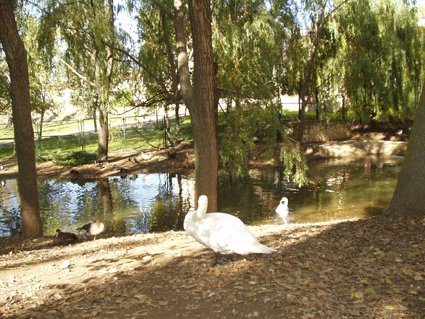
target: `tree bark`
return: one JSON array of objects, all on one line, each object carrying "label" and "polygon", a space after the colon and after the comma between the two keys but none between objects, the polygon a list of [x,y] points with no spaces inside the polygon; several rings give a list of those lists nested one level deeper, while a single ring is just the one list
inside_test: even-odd
[{"label": "tree bark", "polygon": [[107,159],[108,155],[109,135],[108,118],[108,114],[103,110],[99,106],[98,111],[99,112],[98,119],[99,123],[98,132],[98,142],[97,159],[99,160],[103,160]]},{"label": "tree bark", "polygon": [[[110,33],[110,37],[107,42],[111,43],[110,47],[106,45],[102,48],[98,48],[93,51],[93,55],[95,74],[95,88],[98,100],[97,103],[97,109],[99,113],[98,142],[97,159],[102,160],[108,158],[109,144],[109,129],[108,125],[109,103],[109,92],[113,75],[114,65],[114,52],[113,47],[115,47],[115,30],[114,23],[115,19],[113,5],[114,7],[114,0],[108,0],[107,8],[108,12],[108,24]],[[106,61],[104,62],[99,60],[99,51],[105,49]]]},{"label": "tree bark", "polygon": [[298,129],[298,139],[299,143],[303,142],[305,127],[305,112],[307,108],[309,96],[308,89],[311,83],[313,72],[316,59],[319,40],[320,38],[318,33],[313,44],[313,51],[308,59],[306,67],[304,71],[304,77],[302,81],[299,97],[300,95],[301,105],[299,116],[300,121]]},{"label": "tree bark", "polygon": [[214,71],[212,41],[211,20],[210,4],[208,0],[189,0],[189,15],[193,41],[194,59],[194,73],[193,77],[194,87],[194,104],[190,110],[193,134],[194,138],[195,156],[195,179],[196,183],[195,196],[196,200],[201,195],[207,195],[209,199],[209,204],[208,211],[217,211],[218,163],[218,152],[216,132],[217,127],[214,94]]},{"label": "tree bark", "polygon": [[183,99],[190,113],[195,151],[195,203],[200,195],[207,195],[209,199],[208,211],[217,211],[218,154],[216,132],[216,122],[214,106],[214,75],[210,8],[209,1],[203,0],[189,0],[190,22],[193,40],[194,62],[193,87],[191,85],[184,29],[184,12],[181,0],[174,0],[175,12],[175,24],[178,60],[178,74]]},{"label": "tree bark", "polygon": [[23,236],[27,238],[32,237],[38,237],[42,235],[42,228],[39,207],[39,200],[37,187],[36,174],[35,156],[34,133],[32,125],[30,100],[27,55],[24,45],[18,33],[16,22],[11,1],[0,0],[0,40],[3,46],[10,74],[10,89],[12,100],[12,111],[13,117],[15,145],[19,171],[18,172],[18,182],[23,228]]},{"label": "tree bark", "polygon": [[179,100],[180,98],[178,92],[178,88],[179,82],[178,78],[176,65],[175,56],[172,45],[172,42],[170,38],[169,30],[167,26],[169,17],[168,13],[163,6],[160,6],[160,13],[163,30],[163,40],[166,46],[167,58],[169,65],[169,73],[172,81],[171,84],[171,89],[175,106],[175,124],[176,136],[178,137],[180,133],[180,128],[179,105]]},{"label": "tree bark", "polygon": [[175,13],[174,18],[174,22],[176,35],[177,53],[177,65],[178,75],[182,97],[188,109],[193,109],[193,90],[190,78],[189,64],[188,62],[187,43],[185,34],[184,21],[184,12],[182,0],[174,0]]},{"label": "tree bark", "polygon": [[423,184],[425,180],[425,129],[425,83],[424,83],[414,123],[411,132],[408,144],[407,151],[389,209],[387,211],[389,214],[402,215],[418,214],[425,215],[425,188]]}]

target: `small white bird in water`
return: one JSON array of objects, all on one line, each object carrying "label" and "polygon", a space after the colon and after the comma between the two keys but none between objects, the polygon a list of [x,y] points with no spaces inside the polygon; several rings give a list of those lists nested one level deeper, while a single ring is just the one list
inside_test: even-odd
[{"label": "small white bird in water", "polygon": [[232,215],[220,212],[213,212],[207,214],[208,200],[207,196],[201,195],[198,201],[198,209],[187,213],[184,222],[184,227],[185,231],[199,242],[205,246],[212,249],[217,254],[230,254],[234,253],[244,255],[254,253],[262,253],[267,254],[276,251],[258,242],[257,238],[253,235],[240,219]]},{"label": "small white bird in water", "polygon": [[282,218],[285,224],[288,223],[288,217],[289,211],[288,204],[288,200],[286,197],[282,197],[278,206],[275,210],[275,211],[280,218]]}]

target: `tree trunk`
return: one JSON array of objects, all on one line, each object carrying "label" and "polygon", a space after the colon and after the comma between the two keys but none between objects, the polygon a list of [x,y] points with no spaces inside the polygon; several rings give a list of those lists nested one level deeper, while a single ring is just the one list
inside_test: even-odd
[{"label": "tree trunk", "polygon": [[180,0],[175,0],[175,25],[178,59],[178,73],[182,97],[190,113],[195,151],[195,203],[200,195],[207,195],[209,199],[209,212],[217,209],[218,152],[217,147],[215,114],[214,105],[214,78],[211,29],[211,18],[209,1],[189,1],[190,18],[193,41],[194,59],[194,86],[191,85],[186,44],[186,38],[184,32],[184,18],[183,5]]},{"label": "tree trunk", "polygon": [[178,102],[176,102],[175,105],[175,133],[177,138],[179,138],[180,134],[180,122],[179,107],[180,103]]},{"label": "tree trunk", "polygon": [[115,46],[115,30],[114,23],[115,19],[113,7],[114,7],[114,0],[108,0],[108,17],[110,37],[107,41],[112,45],[104,47],[106,55],[106,61],[99,61],[99,52],[102,48],[97,49],[93,51],[92,56],[94,63],[95,89],[98,100],[96,106],[99,113],[98,141],[97,160],[103,160],[108,157],[109,131],[108,125],[109,103],[109,92],[110,90],[114,67],[114,52],[112,48]]},{"label": "tree trunk", "polygon": [[[319,94],[317,86],[315,89],[315,94],[316,110],[316,120],[319,121],[320,119],[320,111]],[[325,111],[324,111],[325,113],[327,112]]]},{"label": "tree trunk", "polygon": [[170,38],[169,30],[167,26],[168,19],[168,15],[163,6],[160,6],[160,13],[163,29],[163,40],[166,46],[167,55],[167,59],[169,64],[169,71],[172,82],[171,85],[171,89],[175,105],[175,126],[176,136],[178,137],[180,133],[180,127],[179,106],[179,100],[180,98],[178,92],[178,84],[179,84],[177,71],[174,51],[173,50],[172,42]]},{"label": "tree trunk", "polygon": [[98,142],[97,159],[99,160],[103,160],[107,159],[108,155],[108,144],[109,140],[108,136],[109,134],[108,121],[108,117],[107,113],[106,116],[100,107],[98,109],[99,113],[98,120],[99,118],[98,137]]},{"label": "tree trunk", "polygon": [[42,140],[43,128],[44,120],[45,110],[43,109],[40,114],[40,120],[38,136],[38,141],[41,141]]},{"label": "tree trunk", "polygon": [[298,136],[298,142],[301,143],[303,142],[305,127],[305,111],[307,107],[307,102],[308,102],[304,89],[301,89],[300,96],[300,101],[301,103],[299,109],[299,117]]},{"label": "tree trunk", "polygon": [[408,144],[407,151],[401,171],[399,175],[398,180],[388,212],[388,213],[393,214],[407,215],[412,214],[420,214],[425,215],[425,189],[424,185],[425,177],[425,126],[425,83],[424,83],[421,96],[417,110],[415,120],[411,132]]},{"label": "tree trunk", "polygon": [[189,0],[190,21],[193,41],[194,59],[194,104],[190,110],[194,140],[195,152],[195,179],[196,181],[195,198],[203,194],[208,196],[209,200],[209,205],[208,210],[213,211],[217,210],[218,165],[218,150],[216,132],[216,112],[214,102],[214,72],[212,42],[211,19],[210,4],[208,0]]},{"label": "tree trunk", "polygon": [[97,133],[97,118],[96,111],[96,107],[93,107],[93,116],[94,128],[94,132]]},{"label": "tree trunk", "polygon": [[12,111],[13,117],[15,145],[19,171],[18,172],[18,186],[20,199],[24,238],[42,236],[42,229],[39,208],[39,201],[36,177],[34,134],[32,125],[29,86],[29,80],[27,58],[27,53],[18,33],[11,0],[10,1],[1,0],[0,3],[0,38],[6,58],[9,69],[11,82],[10,89],[12,100]]},{"label": "tree trunk", "polygon": [[193,89],[191,84],[189,66],[188,62],[187,43],[185,33],[183,4],[181,0],[174,0],[175,11],[174,20],[175,30],[176,34],[177,52],[177,67],[180,86],[182,97],[188,109],[193,109]]}]

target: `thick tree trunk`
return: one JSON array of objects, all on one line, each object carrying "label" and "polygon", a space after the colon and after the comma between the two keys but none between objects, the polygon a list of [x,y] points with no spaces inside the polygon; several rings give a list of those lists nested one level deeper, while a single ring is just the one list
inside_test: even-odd
[{"label": "thick tree trunk", "polygon": [[11,82],[10,87],[12,99],[12,108],[15,144],[19,170],[18,175],[18,184],[21,207],[24,237],[38,237],[42,235],[42,229],[39,208],[39,203],[36,176],[34,134],[32,125],[31,114],[29,86],[29,80],[27,60],[27,53],[18,33],[12,5],[12,1],[2,0],[0,3],[0,38],[9,68]]},{"label": "thick tree trunk", "polygon": [[200,195],[207,195],[209,199],[209,212],[217,209],[218,152],[217,148],[216,127],[214,104],[214,75],[211,33],[211,17],[209,1],[189,1],[190,18],[193,41],[194,59],[194,86],[191,85],[186,44],[186,38],[184,32],[184,18],[183,5],[180,0],[175,0],[175,24],[178,60],[178,73],[182,96],[185,103],[190,112],[195,150],[195,203]]},{"label": "thick tree trunk", "polygon": [[[109,92],[111,87],[111,83],[113,75],[114,65],[114,50],[111,48],[115,46],[115,30],[114,23],[115,19],[114,12],[114,0],[108,0],[108,17],[110,36],[106,41],[112,44],[111,46],[97,47],[92,53],[92,57],[94,65],[95,87],[97,98],[96,108],[99,114],[98,119],[99,123],[98,130],[98,141],[97,160],[105,160],[108,156],[109,132],[108,122],[109,106]],[[106,61],[100,61],[99,58],[101,50],[105,50]]]},{"label": "thick tree trunk", "polygon": [[209,205],[208,210],[213,211],[217,210],[218,165],[218,149],[216,133],[216,115],[214,95],[214,73],[212,41],[210,2],[206,0],[189,0],[190,21],[192,33],[194,54],[194,105],[190,111],[194,141],[196,162],[195,163],[195,174],[196,182],[195,199],[202,195],[207,195],[209,199]]},{"label": "thick tree trunk", "polygon": [[399,175],[397,184],[388,212],[392,214],[402,214],[406,215],[413,214],[420,214],[425,215],[425,189],[424,185],[425,177],[425,117],[425,83],[424,83],[414,123],[410,135],[407,151],[401,171]]}]

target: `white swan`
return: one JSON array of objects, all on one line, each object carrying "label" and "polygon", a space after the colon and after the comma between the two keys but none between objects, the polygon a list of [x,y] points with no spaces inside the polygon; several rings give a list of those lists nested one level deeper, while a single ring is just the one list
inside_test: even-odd
[{"label": "white swan", "polygon": [[289,208],[288,207],[288,200],[286,197],[282,197],[278,206],[275,210],[279,217],[283,219],[284,223],[287,223],[288,221]]},{"label": "white swan", "polygon": [[198,207],[197,211],[189,211],[185,217],[184,224],[185,231],[206,247],[211,248],[215,253],[222,254],[229,254],[234,253],[244,255],[254,253],[271,253],[276,251],[258,242],[257,238],[253,235],[241,220],[235,216],[219,212],[207,213],[208,199],[206,195],[200,195],[198,202]]}]

